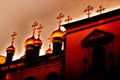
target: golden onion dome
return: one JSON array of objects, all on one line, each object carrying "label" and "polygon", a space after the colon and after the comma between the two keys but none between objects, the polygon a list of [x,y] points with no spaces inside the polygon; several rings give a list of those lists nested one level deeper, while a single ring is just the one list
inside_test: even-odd
[{"label": "golden onion dome", "polygon": [[49,43],[49,48],[45,51],[45,55],[50,54],[52,54],[51,43]]},{"label": "golden onion dome", "polygon": [[50,47],[45,51],[45,55],[50,54],[52,54],[52,51]]},{"label": "golden onion dome", "polygon": [[24,46],[26,47],[28,45],[32,44],[33,46],[35,38],[34,36],[33,36],[29,38],[25,41]]},{"label": "golden onion dome", "polygon": [[34,42],[34,46],[38,46],[42,45],[42,40],[38,38],[39,39],[35,39]]},{"label": "golden onion dome", "polygon": [[8,51],[15,51],[15,47],[12,45],[10,46],[5,50]]},{"label": "golden onion dome", "polygon": [[59,29],[55,31],[50,35],[50,40],[53,41],[53,38],[58,37],[63,38],[63,37],[65,33],[66,32],[64,32]]}]

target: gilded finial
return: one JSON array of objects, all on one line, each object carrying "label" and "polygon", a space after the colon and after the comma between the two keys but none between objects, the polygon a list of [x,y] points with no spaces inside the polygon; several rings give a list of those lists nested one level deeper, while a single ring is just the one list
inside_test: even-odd
[{"label": "gilded finial", "polygon": [[13,45],[15,37],[16,35],[17,37],[17,33],[15,32],[13,32],[12,36],[11,34],[12,39],[11,44]]},{"label": "gilded finial", "polygon": [[39,23],[36,21],[32,24],[33,32],[33,37],[35,35],[35,31],[37,26],[38,26]]}]

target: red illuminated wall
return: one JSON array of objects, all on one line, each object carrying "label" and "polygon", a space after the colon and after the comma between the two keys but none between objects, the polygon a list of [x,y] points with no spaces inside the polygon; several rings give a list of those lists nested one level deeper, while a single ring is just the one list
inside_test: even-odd
[{"label": "red illuminated wall", "polygon": [[46,63],[47,62],[45,62],[41,64],[37,63],[39,64],[34,66],[33,64],[30,68],[30,65],[27,69],[27,66],[21,67],[18,69],[11,71],[7,74],[4,76],[4,80],[27,80],[27,78],[32,77],[36,79],[37,80],[45,80],[45,79],[48,75],[48,74],[52,73],[56,73],[58,76],[59,77],[60,77],[62,64],[60,60],[53,60],[55,61],[50,61]]},{"label": "red illuminated wall", "polygon": [[[100,19],[94,20],[89,22],[89,23],[87,22],[89,19],[88,20],[86,19],[86,24],[83,24],[81,20],[81,23],[76,22],[76,25],[75,23],[71,23],[71,24],[66,26],[65,24],[65,27],[67,27],[71,26],[73,28],[68,28],[67,31],[68,32],[66,36],[66,65],[65,70],[66,74],[65,77],[66,75],[66,80],[80,80],[80,75],[84,72],[86,71],[86,67],[84,63],[83,64],[83,59],[85,58],[87,54],[86,53],[87,50],[81,46],[81,40],[82,40],[93,31],[96,29],[104,31],[109,33],[113,33],[115,36],[112,42],[112,46],[114,58],[114,66],[117,67],[118,67],[120,60],[119,55],[120,57],[120,48],[119,50],[120,46],[120,15],[113,15],[115,16],[110,16],[106,18],[100,18],[101,17],[99,16],[94,16],[99,18]],[[87,70],[89,73],[89,68],[90,68],[92,64],[91,63],[92,57],[91,55],[92,49],[91,47],[89,51],[90,59],[88,59],[89,64],[86,65],[88,65],[87,68],[88,68]],[[109,63],[107,56],[106,56],[106,69],[109,69],[110,66]],[[106,50],[106,55],[107,55],[107,51]],[[92,17],[91,19],[89,20],[92,20]],[[93,19],[97,19],[95,18],[93,18]],[[103,45],[104,47],[106,46],[104,45]]]}]

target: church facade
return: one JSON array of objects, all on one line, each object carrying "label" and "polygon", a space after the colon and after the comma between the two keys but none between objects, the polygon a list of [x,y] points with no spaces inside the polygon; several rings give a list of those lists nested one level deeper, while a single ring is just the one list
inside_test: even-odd
[{"label": "church facade", "polygon": [[[38,33],[38,37],[39,38],[35,39],[34,34],[34,29],[33,32],[33,36],[29,38],[25,41],[25,46],[26,50],[24,56],[17,60],[13,61],[12,60],[13,54],[14,56],[15,49],[12,42],[11,46],[6,49],[7,55],[6,61],[5,63],[0,65],[0,80],[99,80],[107,80],[113,80],[118,78],[119,74],[114,73],[115,71],[119,72],[120,68],[120,31],[119,33],[120,27],[120,9],[118,9],[113,11],[99,15],[85,19],[63,25],[66,29],[66,32],[61,31],[59,26],[58,30],[54,31],[50,36],[50,40],[53,46],[53,50],[50,49],[50,48],[46,51],[46,55],[40,56],[38,55],[41,48],[42,42],[42,40],[40,40],[40,36]],[[39,24],[36,23],[32,26],[34,27]],[[64,46],[64,49],[62,49],[62,46]],[[112,77],[112,74],[116,74],[114,75]]]},{"label": "church facade", "polygon": [[[81,79],[80,75],[81,75],[85,76],[82,78],[86,79],[89,76],[95,77],[94,74],[101,74],[106,72],[104,71],[108,71],[114,68],[115,69],[119,69],[120,65],[120,48],[119,50],[120,44],[120,31],[119,33],[120,27],[120,9],[117,10],[103,14],[86,19],[78,21],[68,24],[64,25],[67,30],[67,34],[65,35],[66,41],[66,57],[65,72],[66,80],[79,80]],[[100,76],[99,76],[99,80],[103,80],[105,79],[101,79],[103,75],[102,75]],[[88,80],[98,80],[98,79],[94,79],[92,78]]]}]

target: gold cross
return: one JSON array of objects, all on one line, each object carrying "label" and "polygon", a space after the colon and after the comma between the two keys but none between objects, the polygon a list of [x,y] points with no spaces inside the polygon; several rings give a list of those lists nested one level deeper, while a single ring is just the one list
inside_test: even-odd
[{"label": "gold cross", "polygon": [[66,20],[64,21],[69,23],[70,19],[71,20],[73,19],[69,16],[66,17],[68,18],[64,19]]},{"label": "gold cross", "polygon": [[100,13],[101,15],[102,11],[103,11],[106,9],[101,6],[99,6],[99,8],[96,12]]},{"label": "gold cross", "polygon": [[60,13],[56,19],[60,21],[58,21],[59,25],[58,25],[60,28],[62,21],[62,17],[63,19],[65,15],[61,13]]},{"label": "gold cross", "polygon": [[86,16],[87,14],[89,19],[91,12],[93,10],[93,6],[92,8],[89,4],[88,6],[84,11],[86,14]]},{"label": "gold cross", "polygon": [[38,37],[39,39],[40,35],[41,30],[43,27],[40,23],[37,29],[38,31]]},{"label": "gold cross", "polygon": [[36,28],[36,25],[37,27],[39,23],[36,21],[35,21],[32,26],[33,30],[33,36],[34,36]]},{"label": "gold cross", "polygon": [[17,33],[15,32],[13,32],[12,36],[11,34],[12,40],[11,44],[12,42],[12,46],[13,45],[15,37],[16,35],[17,37]]},{"label": "gold cross", "polygon": [[63,18],[64,18],[65,15],[61,13],[60,13],[56,19],[61,20]]}]

